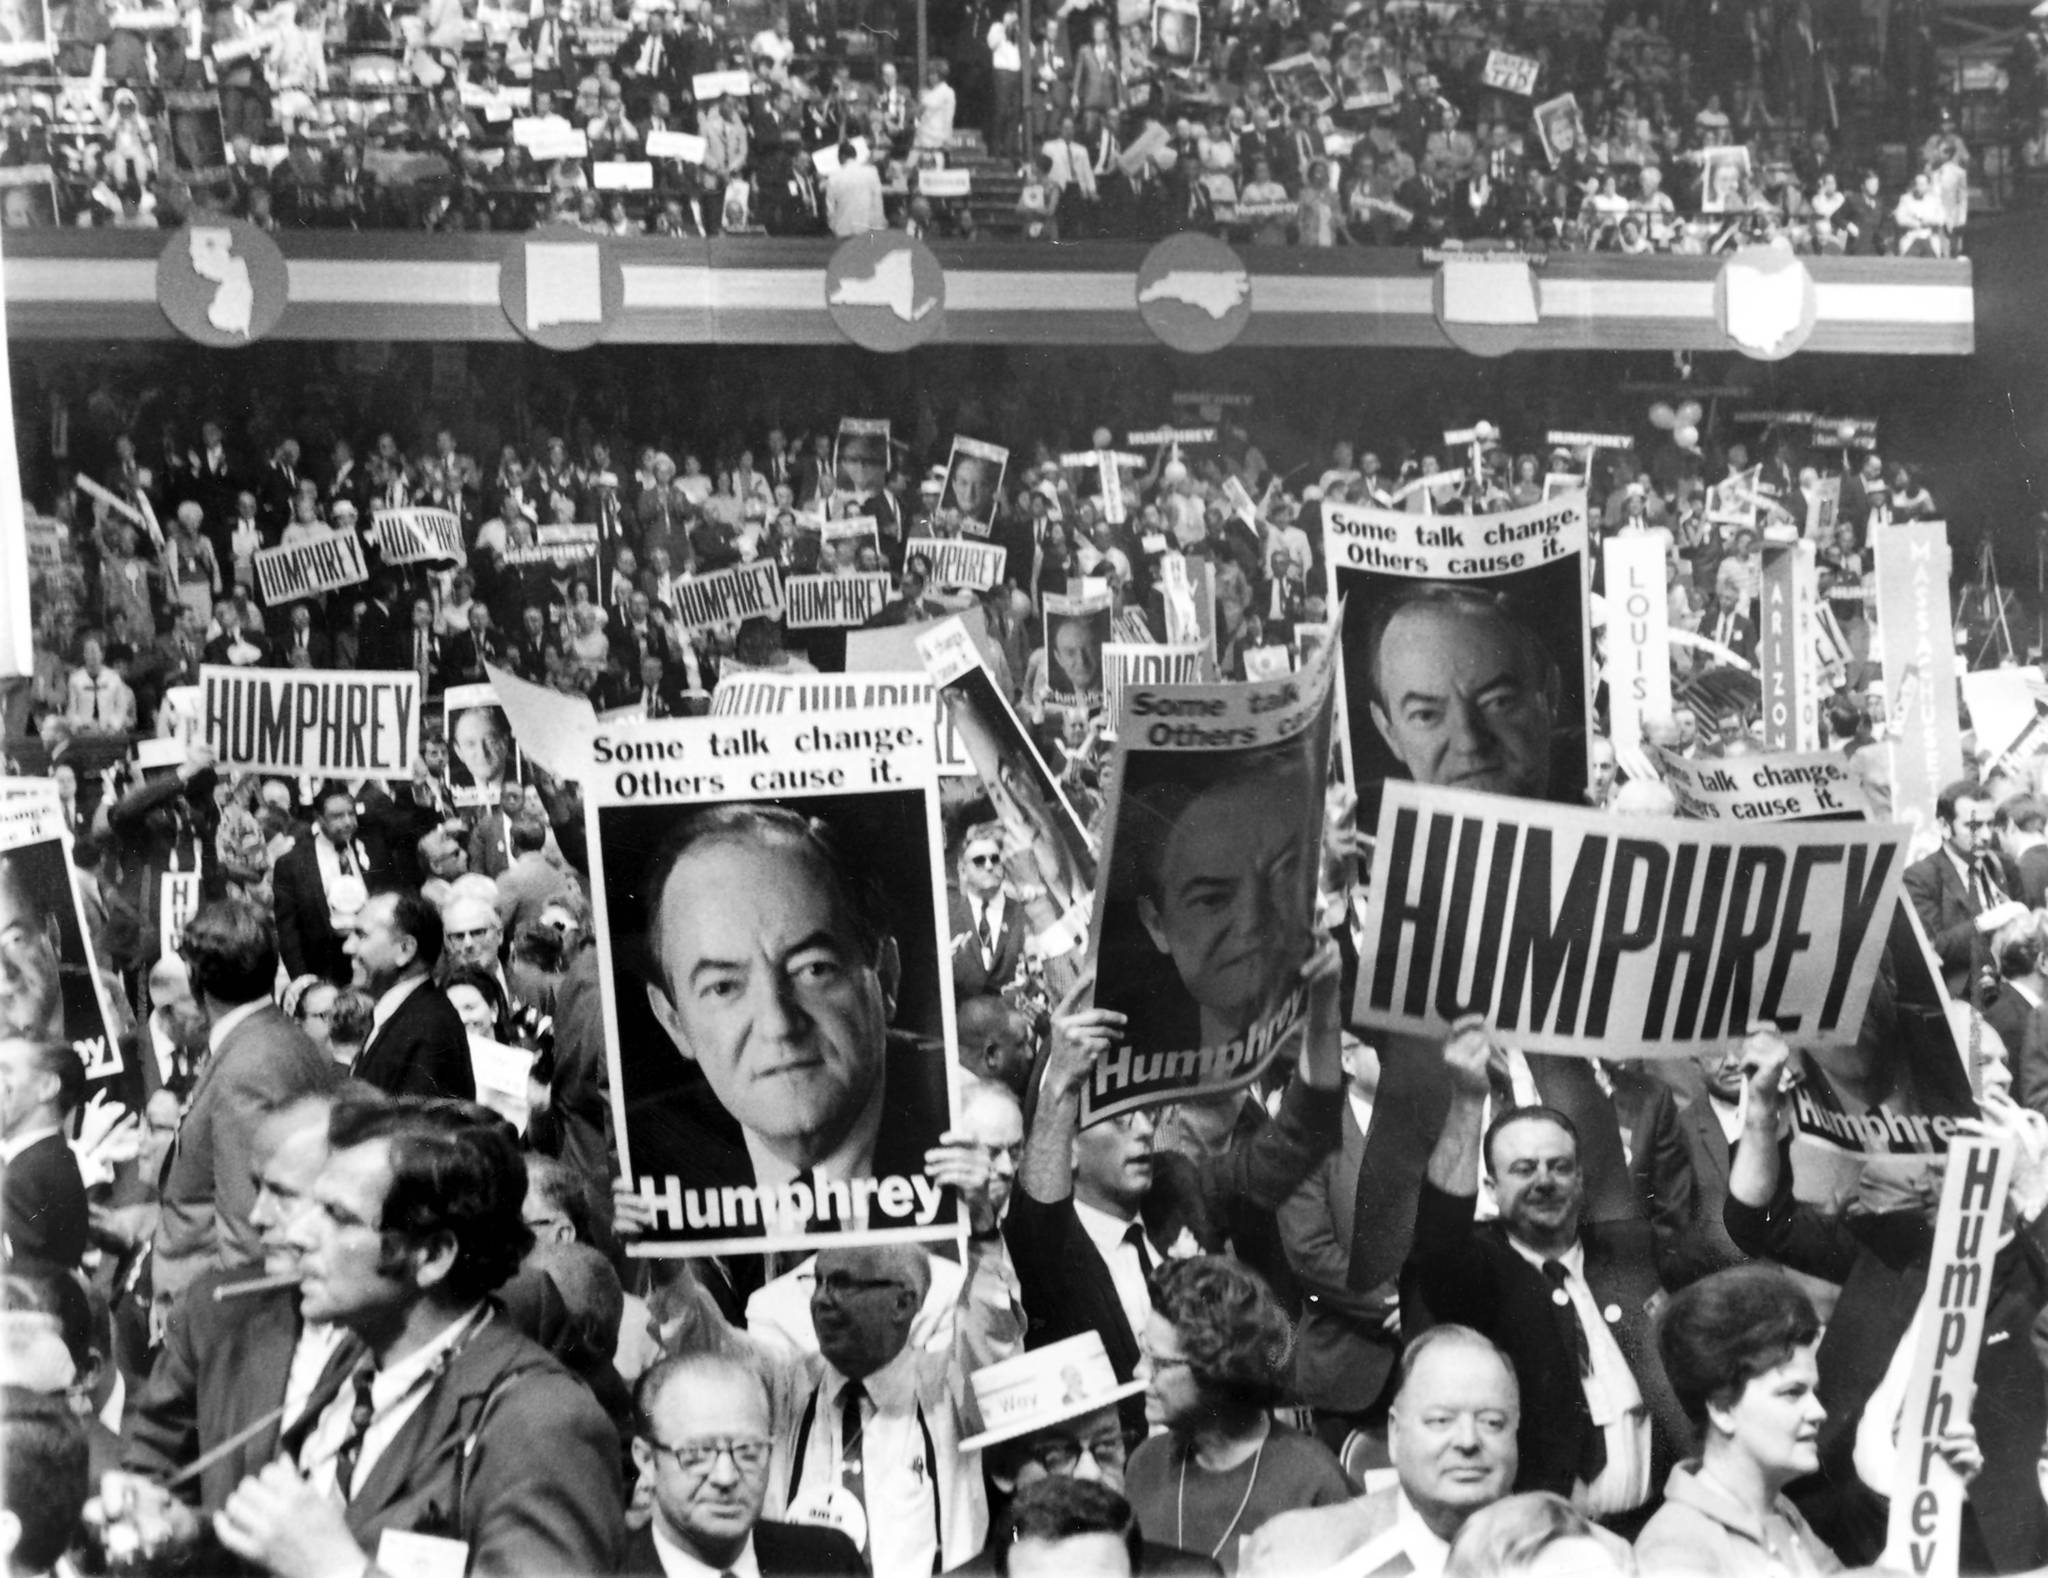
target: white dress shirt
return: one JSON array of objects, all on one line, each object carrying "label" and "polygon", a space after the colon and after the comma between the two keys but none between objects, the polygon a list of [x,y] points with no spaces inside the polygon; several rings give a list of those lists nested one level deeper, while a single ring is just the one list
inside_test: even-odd
[{"label": "white dress shirt", "polygon": [[[961,1453],[955,1405],[946,1384],[950,1356],[934,1361],[908,1343],[893,1361],[861,1382],[869,1400],[863,1405],[862,1458],[871,1570],[878,1574],[924,1575],[958,1565],[981,1550],[988,1522],[979,1453]],[[841,1394],[850,1381],[828,1364],[823,1364],[803,1448],[800,1477],[791,1485],[788,1506],[796,1510],[842,1485]],[[798,1439],[791,1433],[789,1461],[793,1463]]]},{"label": "white dress shirt", "polygon": [[[375,1375],[370,1393],[374,1417],[364,1435],[352,1473],[352,1489],[360,1489],[368,1480],[374,1466],[430,1392],[435,1365],[489,1315],[487,1306],[478,1305],[465,1312],[419,1349]],[[301,1447],[299,1466],[317,1492],[331,1495],[337,1490],[337,1454],[350,1436],[354,1404],[353,1380],[345,1381]]]},{"label": "white dress shirt", "polygon": [[[1584,1383],[1594,1423],[1605,1431],[1607,1464],[1593,1484],[1575,1483],[1572,1501],[1588,1517],[1604,1517],[1640,1508],[1651,1494],[1651,1423],[1638,1384],[1609,1326],[1621,1318],[1617,1304],[1601,1310],[1584,1278],[1584,1245],[1576,1242],[1555,1258],[1566,1268],[1565,1290],[1572,1299],[1587,1340],[1593,1374]],[[1548,1257],[1511,1236],[1507,1239],[1514,1250],[1539,1271]]]},{"label": "white dress shirt", "polygon": [[346,1335],[346,1329],[333,1323],[308,1321],[302,1327],[288,1370],[282,1418],[287,1429],[301,1418],[326,1367]]},{"label": "white dress shirt", "polygon": [[750,1533],[744,1546],[734,1560],[721,1567],[713,1567],[684,1549],[667,1535],[658,1512],[650,1527],[657,1558],[666,1578],[760,1578],[760,1569]]},{"label": "white dress shirt", "polygon": [[1078,1220],[1108,1268],[1120,1303],[1134,1337],[1141,1337],[1151,1310],[1151,1297],[1142,1259],[1136,1246],[1125,1240],[1132,1221],[1122,1221],[1075,1198],[1074,1207]]}]

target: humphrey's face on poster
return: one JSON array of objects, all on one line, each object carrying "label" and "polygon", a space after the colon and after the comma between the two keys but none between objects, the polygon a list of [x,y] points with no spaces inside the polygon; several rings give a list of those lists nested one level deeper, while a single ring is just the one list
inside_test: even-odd
[{"label": "humphrey's face on poster", "polygon": [[992,516],[998,476],[996,463],[984,456],[962,453],[955,456],[949,481],[948,499],[964,519],[985,521]]},{"label": "humphrey's face on poster", "polygon": [[1124,825],[1137,834],[1133,872],[1137,913],[1152,946],[1170,959],[1182,985],[1201,1010],[1203,1045],[1212,1045],[1241,1033],[1289,988],[1309,950],[1317,864],[1317,806],[1303,749],[1298,745],[1253,759],[1217,782],[1191,790],[1174,780],[1140,793],[1144,818]]},{"label": "humphrey's face on poster", "polygon": [[451,731],[453,752],[472,783],[483,790],[500,792],[512,773],[513,748],[509,724],[501,708],[494,706],[476,706],[458,713]]},{"label": "humphrey's face on poster", "polygon": [[838,440],[836,460],[836,480],[839,490],[857,497],[868,497],[880,493],[886,479],[888,459],[888,441],[885,435],[873,433],[843,433]]},{"label": "humphrey's face on poster", "polygon": [[1422,583],[1395,604],[1372,645],[1370,717],[1391,752],[1415,782],[1538,798],[1547,793],[1559,683],[1555,664],[1540,640],[1488,593],[1436,583]]},{"label": "humphrey's face on poster", "polygon": [[67,1041],[60,961],[60,937],[57,916],[42,906],[44,896],[27,866],[31,857],[23,850],[0,856],[0,1036],[58,1042]]},{"label": "humphrey's face on poster", "polygon": [[1078,695],[1099,691],[1101,684],[1100,638],[1094,619],[1089,616],[1055,617],[1052,627],[1049,656],[1051,689],[1057,692]]},{"label": "humphrey's face on poster", "polygon": [[838,1157],[863,1137],[870,1153],[881,1109],[888,1031],[897,1002],[898,951],[874,904],[862,901],[815,824],[788,810],[740,805],[693,813],[675,830],[665,862],[658,858],[648,936],[654,974],[647,991],[655,1016],[682,1055],[698,1065],[717,1099],[744,1130],[749,1152],[799,1172]]}]

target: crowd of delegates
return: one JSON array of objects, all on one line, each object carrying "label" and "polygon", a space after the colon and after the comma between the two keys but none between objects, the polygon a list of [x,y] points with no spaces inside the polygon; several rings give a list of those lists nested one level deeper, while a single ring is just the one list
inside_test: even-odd
[{"label": "crowd of delegates", "polygon": [[[1002,821],[985,798],[948,792],[947,893],[963,1103],[925,1171],[960,1195],[969,1229],[959,1247],[844,1246],[804,1259],[629,1260],[648,1208],[618,1177],[580,792],[457,732],[457,762],[497,803],[458,805],[446,743],[430,732],[413,779],[312,784],[234,774],[154,733],[200,662],[417,668],[430,693],[473,678],[483,656],[612,708],[692,711],[721,673],[835,667],[834,640],[758,618],[737,631],[681,631],[676,586],[750,557],[821,569],[820,511],[878,522],[860,558],[895,577],[886,622],[932,619],[974,600],[928,584],[907,539],[962,525],[942,478],[832,465],[829,431],[676,465],[663,450],[558,439],[478,465],[448,431],[410,458],[388,433],[313,465],[290,441],[248,458],[209,420],[155,473],[122,441],[100,473],[140,517],[170,523],[161,547],[82,493],[55,501],[79,557],[38,575],[40,668],[29,701],[66,807],[89,927],[147,1104],[122,1122],[85,1110],[80,1059],[43,1041],[0,1041],[5,1223],[5,1514],[11,1569],[44,1573],[78,1544],[118,1568],[217,1570],[232,1558],[287,1578],[402,1570],[559,1573],[1304,1572],[1822,1572],[1881,1558],[1935,1191],[1886,1166],[1842,1213],[1795,1202],[1782,1146],[1801,1074],[1885,1098],[1909,1015],[1944,1015],[1888,970],[1854,1068],[1760,1032],[1722,1058],[1598,1062],[1518,1052],[1469,1022],[1438,1046],[1367,1044],[1341,1024],[1359,839],[1338,798],[1323,836],[1330,928],[1308,970],[1301,1043],[1248,1089],[1080,1127],[1080,1090],[1126,1029],[1118,1013],[1048,1001]],[[1215,447],[1127,467],[1115,501],[1020,437],[992,526],[1014,573],[980,600],[1011,696],[1085,817],[1099,822],[1102,746],[1091,719],[1051,703],[1032,608],[1078,574],[1110,582],[1123,632],[1149,638],[1164,554],[1214,569],[1222,672],[1324,620],[1321,509],[1333,499],[1454,512],[1532,501],[1584,457],[1370,453],[1348,442],[1282,486],[1241,426]],[[2048,1299],[2039,1230],[2048,1190],[2040,799],[1992,772],[1943,793],[1941,838],[1907,881],[1956,994],[1996,988],[1980,1113],[2017,1156],[1973,1412],[1941,1445],[1974,1489],[1961,1531],[1965,1571],[2028,1571],[2048,1559],[2048,1512],[2036,1481],[2048,1392],[2029,1332]],[[1736,442],[1661,419],[1592,471],[1599,532],[1665,534],[1675,613],[1699,643],[1664,743],[1689,756],[1754,750],[1755,539],[1835,513],[1828,586],[1845,637],[1830,729],[1876,789],[1862,557],[1871,537],[1933,510],[1924,488],[1868,451],[1806,451],[1789,431]],[[347,593],[265,608],[246,568],[259,546],[336,531],[363,533],[371,580]],[[469,551],[462,567],[384,563],[374,512],[407,501],[455,510]],[[603,584],[518,551],[539,519],[601,528]],[[154,904],[165,870],[201,872],[207,900],[164,954]],[[476,1086],[473,1036],[533,1053],[523,1101]],[[1585,796],[1619,811],[1671,809],[1650,778],[1618,788],[1605,750]],[[1383,1104],[1383,1053],[1431,1071],[1432,1101]]]},{"label": "crowd of delegates", "polygon": [[[1023,187],[1003,229],[1035,238],[1148,237],[1207,227],[1242,240],[1306,245],[1484,243],[1539,249],[1703,252],[1769,238],[1817,252],[1946,254],[1967,224],[1971,154],[1924,83],[1931,46],[1920,26],[1877,27],[1854,5],[1785,0],[1698,7],[1672,3],[1437,6],[1253,0],[1115,11],[1076,2],[1035,15],[1027,42],[1015,7],[975,6],[932,19],[935,53],[919,81],[909,6],[806,0],[774,10],[679,0],[536,0],[531,8],[306,0],[267,9],[235,0],[207,7],[65,10],[56,66],[72,86],[25,80],[5,113],[6,222],[151,227],[224,211],[276,228],[522,230],[551,219],[610,235],[851,235],[895,224],[922,234],[975,235],[975,204],[918,192],[916,171],[944,165],[969,127]],[[1855,102],[1910,134],[1904,168],[1876,179],[1876,146],[1842,147],[1842,104]],[[1532,64],[1536,76],[1509,92],[1485,79],[1495,55]]]}]

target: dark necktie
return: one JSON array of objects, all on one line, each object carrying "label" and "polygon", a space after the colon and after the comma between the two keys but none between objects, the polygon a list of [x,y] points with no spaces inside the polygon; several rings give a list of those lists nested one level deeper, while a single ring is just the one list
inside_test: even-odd
[{"label": "dark necktie", "polygon": [[1122,1240],[1134,1248],[1142,1272],[1148,1283],[1154,1271],[1154,1264],[1142,1222],[1133,1221],[1126,1231]]},{"label": "dark necktie", "polygon": [[99,696],[100,688],[99,681],[93,680],[90,685],[92,696],[92,717],[94,722],[101,722],[101,709]]},{"label": "dark necktie", "polygon": [[372,1395],[375,1368],[366,1362],[356,1369],[352,1377],[354,1396],[349,1422],[349,1434],[336,1454],[336,1486],[345,1502],[351,1494],[353,1477],[368,1429],[375,1417]]},{"label": "dark necktie", "polygon": [[1979,913],[1989,910],[1998,902],[1998,896],[1994,890],[1987,872],[1981,864],[1973,863],[1971,870],[1971,884],[1973,896]]},{"label": "dark necktie", "polygon": [[[1576,1304],[1567,1288],[1569,1269],[1555,1258],[1544,1260],[1542,1270],[1552,1286],[1551,1300],[1561,1313],[1561,1328],[1568,1322],[1567,1334],[1583,1386],[1593,1375],[1589,1341]],[[1595,1481],[1606,1466],[1607,1458],[1604,1427],[1594,1423],[1581,1452],[1577,1470],[1578,1477],[1589,1486]]]},{"label": "dark necktie", "polygon": [[341,874],[349,876],[355,875],[355,864],[352,852],[348,846],[344,844],[335,845],[336,849],[339,870]]},{"label": "dark necktie", "polygon": [[978,906],[977,933],[985,967],[992,967],[994,955],[994,946],[990,924],[988,906],[985,902]]},{"label": "dark necktie", "polygon": [[867,1508],[865,1503],[864,1430],[862,1406],[867,1396],[861,1383],[853,1380],[841,1392],[841,1479],[843,1488],[858,1502],[863,1512],[861,1550],[864,1558],[869,1556]]}]

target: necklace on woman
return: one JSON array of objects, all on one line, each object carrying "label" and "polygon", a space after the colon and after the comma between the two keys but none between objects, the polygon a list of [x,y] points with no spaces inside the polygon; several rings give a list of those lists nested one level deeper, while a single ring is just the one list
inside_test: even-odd
[{"label": "necklace on woman", "polygon": [[[1244,1493],[1237,1508],[1210,1553],[1211,1560],[1220,1560],[1220,1554],[1235,1531],[1247,1507],[1256,1484],[1265,1445],[1270,1438],[1270,1426],[1263,1436],[1252,1460],[1251,1474]],[[1186,1470],[1188,1458],[1183,1456],[1180,1466],[1176,1506],[1176,1544],[1185,1548],[1184,1525],[1184,1509]],[[1193,1454],[1193,1445],[1190,1441],[1188,1456]]]}]

